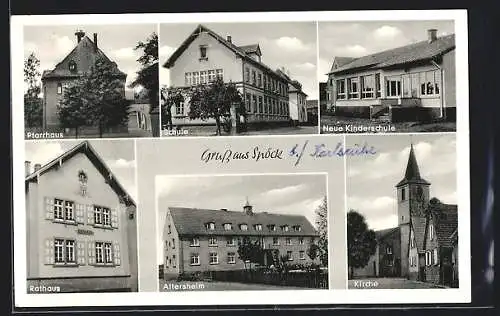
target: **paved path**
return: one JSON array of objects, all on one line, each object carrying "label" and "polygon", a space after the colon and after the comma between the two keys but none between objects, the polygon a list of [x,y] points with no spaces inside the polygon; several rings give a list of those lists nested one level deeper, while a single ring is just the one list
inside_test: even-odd
[{"label": "paved path", "polygon": [[371,279],[364,279],[348,280],[348,288],[351,289],[412,289],[435,288],[444,288],[441,286],[430,283],[428,283],[417,281],[409,280],[402,278],[375,278]]}]

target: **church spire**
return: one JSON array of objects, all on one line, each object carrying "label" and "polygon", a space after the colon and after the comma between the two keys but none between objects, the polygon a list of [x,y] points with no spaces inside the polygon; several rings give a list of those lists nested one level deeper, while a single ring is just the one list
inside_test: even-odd
[{"label": "church spire", "polygon": [[411,142],[409,155],[406,169],[404,177],[396,186],[400,186],[409,183],[429,184],[431,184],[421,177],[416,157],[413,145],[413,143]]}]

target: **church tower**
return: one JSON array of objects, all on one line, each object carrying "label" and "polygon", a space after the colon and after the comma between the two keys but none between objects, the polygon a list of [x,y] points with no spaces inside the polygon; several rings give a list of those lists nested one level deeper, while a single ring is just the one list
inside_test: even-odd
[{"label": "church tower", "polygon": [[410,238],[410,222],[412,218],[425,216],[425,208],[429,201],[429,191],[430,183],[421,177],[414,150],[413,145],[411,143],[410,151],[404,178],[396,185],[397,195],[398,222],[400,230],[401,246],[401,277],[408,277],[409,260],[408,257]]}]

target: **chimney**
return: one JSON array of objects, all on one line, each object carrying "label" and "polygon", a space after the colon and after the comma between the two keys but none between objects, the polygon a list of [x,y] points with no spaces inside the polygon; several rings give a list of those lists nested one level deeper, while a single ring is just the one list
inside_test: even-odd
[{"label": "chimney", "polygon": [[31,173],[31,169],[30,168],[31,162],[29,161],[25,161],[25,176],[27,176]]},{"label": "chimney", "polygon": [[428,31],[427,29],[428,37],[428,42],[430,43],[436,40],[437,38],[437,29],[429,29]]},{"label": "chimney", "polygon": [[97,33],[93,33],[94,44],[96,49],[98,48],[98,42]]},{"label": "chimney", "polygon": [[34,172],[36,172],[41,168],[41,164],[38,164],[38,163],[34,165]]},{"label": "chimney", "polygon": [[77,30],[77,32],[75,32],[75,34],[77,38],[77,43],[80,43],[81,39],[85,36],[85,32],[82,30]]},{"label": "chimney", "polygon": [[248,199],[247,199],[246,203],[243,207],[243,209],[246,215],[253,215],[253,206],[249,204]]},{"label": "chimney", "polygon": [[227,37],[227,41],[230,43],[232,43],[232,39],[231,35],[228,35]]}]

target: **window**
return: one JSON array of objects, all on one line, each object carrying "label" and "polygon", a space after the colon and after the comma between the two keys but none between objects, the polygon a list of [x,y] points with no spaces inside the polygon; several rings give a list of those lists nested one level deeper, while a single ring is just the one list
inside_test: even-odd
[{"label": "window", "polygon": [[370,75],[366,76],[362,76],[361,79],[361,85],[362,93],[361,97],[364,99],[365,98],[374,98],[375,96],[375,76],[373,75]]},{"label": "window", "polygon": [[101,264],[105,263],[104,262],[103,249],[103,242],[97,242],[95,243],[96,257],[96,263]]},{"label": "window", "polygon": [[406,199],[406,190],[407,189],[403,188],[401,190],[401,201],[405,201]]},{"label": "window", "polygon": [[433,264],[436,265],[438,264],[438,249],[436,248],[434,249],[433,250]]},{"label": "window", "polygon": [[192,253],[190,257],[190,264],[193,265],[200,265],[200,258],[198,253]]},{"label": "window", "polygon": [[286,240],[286,245],[292,245],[292,241],[291,238],[287,237]]},{"label": "window", "polygon": [[299,259],[301,260],[305,260],[305,251],[299,251]]},{"label": "window", "polygon": [[258,231],[262,231],[262,225],[260,224],[256,224],[254,227],[255,230]]},{"label": "window", "polygon": [[65,263],[64,249],[65,245],[65,241],[61,239],[56,239],[54,243],[54,247],[55,263]]},{"label": "window", "polygon": [[432,223],[429,226],[429,239],[432,240],[434,239],[434,227]]},{"label": "window", "polygon": [[99,225],[110,227],[111,227],[111,211],[109,208],[97,206],[94,206],[94,224]]},{"label": "window", "polygon": [[257,113],[257,99],[256,95],[254,95],[252,96],[253,102],[253,107],[252,111],[253,113]]},{"label": "window", "polygon": [[173,255],[172,258],[172,264],[173,268],[176,268],[176,255]]},{"label": "window", "polygon": [[175,240],[173,237],[172,242],[172,249],[175,249],[176,245],[175,247]]},{"label": "window", "polygon": [[245,82],[249,83],[248,82],[250,81],[250,72],[248,67],[245,67]]},{"label": "window", "polygon": [[106,226],[111,226],[111,210],[107,208],[103,208],[102,210],[103,216],[103,225]]},{"label": "window", "polygon": [[284,225],[283,227],[282,225],[282,231],[288,232],[289,230],[289,226],[288,225]]},{"label": "window", "polygon": [[209,263],[212,264],[216,264],[220,263],[218,261],[218,254],[215,252],[211,252],[209,255]]},{"label": "window", "polygon": [[208,73],[208,82],[214,82],[216,78],[216,74],[215,70],[209,70]]},{"label": "window", "polygon": [[236,256],[234,252],[229,252],[227,256],[227,262],[230,264],[235,264],[236,260]]},{"label": "window", "polygon": [[255,85],[256,85],[256,73],[253,69],[252,71],[252,84]]},{"label": "window", "polygon": [[440,72],[438,71],[429,71],[427,72],[421,72],[420,75],[421,95],[439,95],[440,91],[441,79]]},{"label": "window", "polygon": [[294,231],[299,232],[301,231],[301,227],[302,226],[296,225],[294,226],[293,227]]},{"label": "window", "polygon": [[293,261],[292,251],[287,251],[287,260],[289,261]]},{"label": "window", "polygon": [[257,81],[258,87],[262,87],[262,74],[259,73],[258,75],[258,79]]},{"label": "window", "polygon": [[401,96],[401,78],[399,77],[388,77],[386,83],[386,96],[389,97],[397,97]]},{"label": "window", "polygon": [[415,243],[414,234],[412,230],[410,237],[410,248],[415,248]]},{"label": "window", "polygon": [[215,230],[215,223],[211,222],[206,224],[206,229],[211,230]]},{"label": "window", "polygon": [[201,71],[200,74],[200,82],[201,84],[205,84],[208,83],[208,72],[206,71]]},{"label": "window", "polygon": [[68,64],[68,65],[70,72],[76,72],[77,70],[77,66],[75,62],[76,61],[71,60]]},{"label": "window", "polygon": [[107,263],[108,264],[113,262],[112,251],[112,247],[110,243],[105,243],[104,246],[105,254],[105,263]]},{"label": "window", "polygon": [[258,99],[258,105],[259,113],[263,113],[263,100],[262,96],[259,96]]},{"label": "window", "polygon": [[348,83],[348,87],[349,91],[348,90],[349,95],[349,99],[355,99],[359,98],[359,79],[357,78],[351,78],[347,79]]},{"label": "window", "polygon": [[265,74],[263,77],[263,87],[266,91],[267,89],[267,77]]},{"label": "window", "polygon": [[304,238],[302,237],[299,238],[299,243],[300,245],[304,245]]},{"label": "window", "polygon": [[226,242],[227,240],[227,246],[235,246],[236,244],[236,240],[235,238],[231,236],[232,237],[227,237]]},{"label": "window", "polygon": [[191,240],[190,246],[199,246],[199,238],[197,237],[193,237]]},{"label": "window", "polygon": [[273,237],[273,245],[279,245],[279,238],[277,237]]},{"label": "window", "polygon": [[200,48],[200,60],[205,60],[209,59],[207,57],[207,46],[203,45],[200,45],[199,50]]},{"label": "window", "polygon": [[376,97],[379,98],[381,97],[381,89],[380,78],[380,74],[376,73],[378,74],[375,74],[375,83]]},{"label": "window", "polygon": [[168,234],[171,234],[171,226],[169,223],[168,228]]},{"label": "window", "polygon": [[63,220],[64,220],[64,214],[63,209],[64,201],[59,199],[54,199],[54,219]]},{"label": "window", "polygon": [[61,83],[57,83],[57,94],[62,94],[63,90],[62,85]]},{"label": "window", "polygon": [[225,230],[232,230],[232,224],[230,223],[225,223],[223,226]]},{"label": "window", "polygon": [[210,237],[209,240],[209,246],[217,246],[217,238],[215,237]]},{"label": "window", "polygon": [[246,111],[249,113],[251,113],[251,95],[248,93],[246,93],[245,101]]},{"label": "window", "polygon": [[412,96],[411,89],[411,79],[410,74],[403,74],[402,77],[402,91],[403,89],[402,96],[405,98],[409,98]]},{"label": "window", "polygon": [[248,229],[248,228],[247,224],[240,224],[240,229],[243,231],[247,231]]},{"label": "window", "polygon": [[191,72],[187,72],[186,74],[185,72],[185,85],[188,86],[192,85],[192,74]]},{"label": "window", "polygon": [[276,225],[272,224],[268,225],[270,231],[276,231]]},{"label": "window", "polygon": [[193,75],[192,85],[198,85],[200,82],[200,76],[199,72],[193,72],[193,73],[192,77]]},{"label": "window", "polygon": [[392,248],[391,247],[387,247],[386,249],[386,253],[388,254],[392,254]]}]

